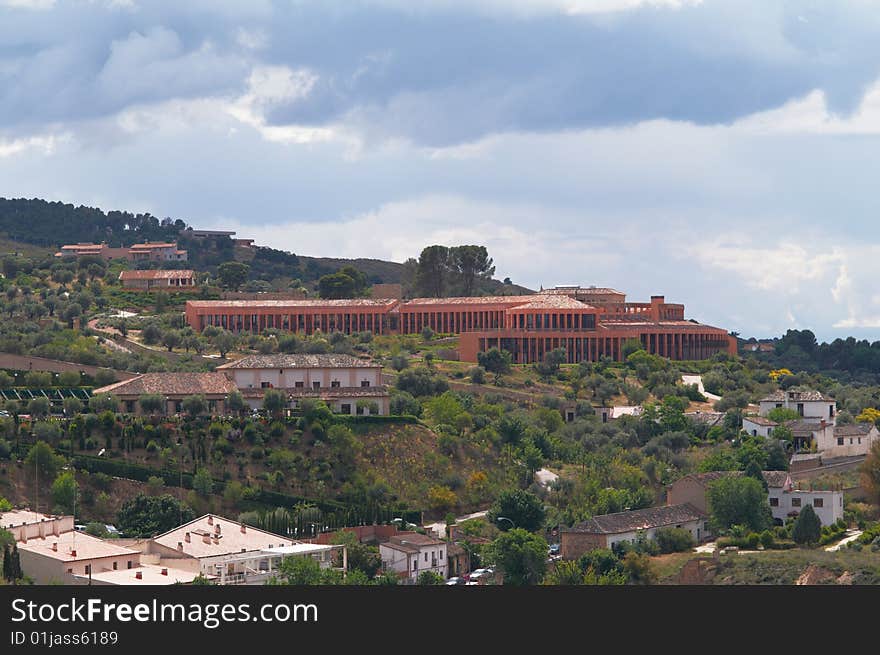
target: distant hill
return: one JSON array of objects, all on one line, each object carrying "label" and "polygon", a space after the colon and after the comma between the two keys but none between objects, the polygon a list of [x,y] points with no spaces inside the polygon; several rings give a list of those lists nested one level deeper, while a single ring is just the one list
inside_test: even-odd
[{"label": "distant hill", "polygon": [[[0,199],[0,249],[6,252],[18,251],[30,256],[50,255],[52,251],[64,244],[82,242],[106,242],[113,247],[128,246],[142,241],[175,240],[189,252],[189,264],[197,270],[214,273],[221,263],[235,259],[250,264],[250,281],[264,281],[281,290],[296,281],[313,290],[318,279],[346,265],[351,265],[364,273],[370,283],[402,284],[407,291],[412,273],[403,263],[363,258],[351,259],[302,256],[264,246],[249,248],[235,247],[233,241],[227,237],[204,239],[192,238],[185,230],[190,226],[181,219],[159,218],[148,213],[136,214],[125,211],[104,211],[98,208],[39,199]],[[508,295],[532,292],[527,288],[494,280],[484,282],[478,291],[482,294]],[[15,244],[29,244],[31,248],[20,247]]]}]

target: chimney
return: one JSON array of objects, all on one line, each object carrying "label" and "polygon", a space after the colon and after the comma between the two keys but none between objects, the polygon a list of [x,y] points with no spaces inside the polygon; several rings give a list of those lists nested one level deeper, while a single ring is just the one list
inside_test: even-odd
[{"label": "chimney", "polygon": [[207,534],[203,536],[203,543],[208,544],[209,544],[211,543],[211,539],[210,535]]},{"label": "chimney", "polygon": [[77,552],[75,549],[71,549],[71,553],[70,553],[73,558],[76,558],[77,556]]},{"label": "chimney", "polygon": [[190,543],[191,541],[191,539],[190,532],[186,532],[185,535],[184,539],[186,543]]},{"label": "chimney", "polygon": [[208,525],[213,525],[213,517],[210,515],[208,515],[207,521]]},{"label": "chimney", "polygon": [[57,546],[58,546],[57,542],[53,542],[52,547],[53,552],[57,552]]},{"label": "chimney", "polygon": [[183,542],[177,542],[177,549],[180,551],[184,550],[183,549]]},{"label": "chimney", "polygon": [[141,580],[142,578],[142,573],[141,571],[137,571],[135,575],[136,579]]},{"label": "chimney", "polygon": [[240,528],[240,532],[243,534],[247,533],[246,532],[246,528],[245,524],[241,524]]},{"label": "chimney", "polygon": [[217,523],[214,527],[214,531],[215,535],[219,535],[221,532],[221,527],[220,523]]},{"label": "chimney", "polygon": [[168,574],[168,569],[166,568],[162,568],[161,571],[161,575],[167,576]]}]

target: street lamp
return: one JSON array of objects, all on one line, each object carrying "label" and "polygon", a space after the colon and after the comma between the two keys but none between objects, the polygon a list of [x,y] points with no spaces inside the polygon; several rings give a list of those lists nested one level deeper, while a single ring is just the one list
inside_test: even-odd
[{"label": "street lamp", "polygon": [[516,528],[515,524],[510,518],[502,516],[498,516],[497,518],[496,516],[496,522],[498,522],[504,520],[508,521],[510,523],[512,528]]}]

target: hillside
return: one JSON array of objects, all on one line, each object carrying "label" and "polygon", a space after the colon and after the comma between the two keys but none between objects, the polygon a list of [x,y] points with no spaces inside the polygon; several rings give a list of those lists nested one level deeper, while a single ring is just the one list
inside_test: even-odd
[{"label": "hillside", "polygon": [[[285,290],[300,283],[313,292],[318,279],[347,265],[353,266],[365,274],[369,283],[403,284],[408,289],[412,272],[402,263],[363,258],[351,259],[302,256],[258,244],[253,248],[237,248],[229,237],[203,239],[193,238],[185,231],[188,227],[197,228],[180,219],[159,218],[147,213],[142,214],[75,205],[38,199],[14,199],[0,198],[0,251],[7,253],[22,252],[31,257],[48,255],[63,244],[81,242],[106,242],[112,247],[125,246],[149,240],[177,240],[181,248],[188,250],[190,265],[200,271],[215,274],[219,265],[233,259],[244,261],[250,266],[249,282],[268,284],[273,290]],[[489,279],[479,289],[479,293],[505,295],[531,292],[527,288]],[[245,239],[247,234],[236,235]]]}]

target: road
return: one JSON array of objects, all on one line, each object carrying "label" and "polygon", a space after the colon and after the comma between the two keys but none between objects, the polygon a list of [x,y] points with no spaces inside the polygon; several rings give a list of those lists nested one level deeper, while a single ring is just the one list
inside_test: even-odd
[{"label": "road", "polygon": [[700,393],[704,395],[708,399],[712,401],[717,401],[721,399],[721,397],[717,395],[706,392],[704,388],[701,375],[682,375],[682,380],[685,385],[689,385],[696,384]]},{"label": "road", "polygon": [[825,548],[826,551],[833,552],[837,551],[843,546],[855,540],[862,534],[862,530],[847,530],[845,538],[838,542],[832,545]]}]

